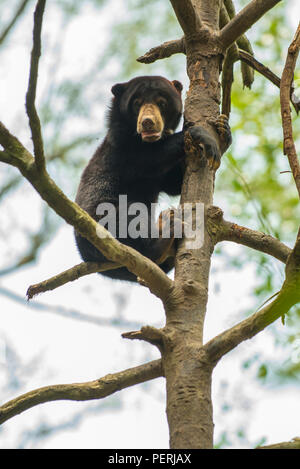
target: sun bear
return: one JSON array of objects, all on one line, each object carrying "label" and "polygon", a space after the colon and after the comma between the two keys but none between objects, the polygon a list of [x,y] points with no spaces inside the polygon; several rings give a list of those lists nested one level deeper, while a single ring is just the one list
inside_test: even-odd
[{"label": "sun bear", "polygon": [[[178,80],[171,81],[159,76],[141,76],[124,83],[115,84],[111,89],[113,97],[108,116],[108,131],[106,137],[89,162],[82,175],[76,198],[76,202],[98,222],[101,218],[98,207],[115,207],[116,225],[125,211],[119,207],[120,196],[125,195],[128,206],[138,203],[143,204],[147,210],[141,222],[146,221],[151,226],[151,204],[156,203],[160,192],[165,192],[170,195],[180,195],[184,170],[184,131],[174,133],[182,114],[182,85]],[[170,237],[160,236],[153,238],[149,231],[138,237],[129,233],[121,234],[119,229],[114,234],[119,241],[135,249],[158,264],[165,272],[169,272],[174,265],[171,248],[174,224],[174,220],[170,214]],[[219,164],[220,154],[216,141],[201,126],[193,126],[188,129],[194,142],[203,145],[207,157]],[[108,260],[87,240],[75,232],[76,242],[81,256],[84,261],[104,262]],[[102,273],[112,278],[136,282],[136,277],[124,267]],[[127,212],[126,227],[130,225],[134,217]],[[159,220],[159,224],[164,223],[165,214]]]}]

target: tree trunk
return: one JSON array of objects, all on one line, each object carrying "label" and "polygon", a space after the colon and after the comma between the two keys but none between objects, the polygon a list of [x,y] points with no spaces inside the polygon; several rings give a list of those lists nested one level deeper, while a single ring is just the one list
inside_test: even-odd
[{"label": "tree trunk", "polygon": [[[211,257],[214,245],[204,225],[204,242],[201,248],[189,249],[185,239],[181,242],[177,252],[175,276],[175,289],[166,310],[167,321],[165,330],[167,338],[163,352],[163,358],[167,387],[167,414],[170,430],[170,448],[213,448],[213,416],[211,394],[211,378],[213,367],[203,349],[203,329],[208,297],[208,286]],[[185,36],[187,60],[187,72],[190,80],[190,84],[185,104],[185,124],[193,123],[202,125],[216,137],[215,130],[210,124],[219,114],[220,94],[219,75],[222,56],[210,39],[212,31],[218,28],[220,1],[200,2],[194,2],[194,6],[206,28],[202,28],[196,36],[193,31]],[[187,148],[187,164],[180,203],[201,203],[205,206],[212,204],[213,198],[215,171],[210,169],[206,163],[205,156],[197,154],[192,148]]]}]

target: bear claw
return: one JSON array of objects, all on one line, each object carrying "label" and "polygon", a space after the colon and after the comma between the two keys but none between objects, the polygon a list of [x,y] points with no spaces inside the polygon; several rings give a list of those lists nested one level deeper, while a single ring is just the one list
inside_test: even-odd
[{"label": "bear claw", "polygon": [[220,114],[216,120],[214,122],[215,127],[222,142],[226,150],[230,146],[232,142],[232,138],[230,126],[229,124],[227,115],[224,114]]},{"label": "bear claw", "polygon": [[189,127],[188,131],[195,145],[196,143],[200,148],[205,150],[204,151],[208,161],[208,166],[212,169],[217,169],[220,165],[220,154],[217,143],[203,127],[199,126],[194,126],[190,128]]}]

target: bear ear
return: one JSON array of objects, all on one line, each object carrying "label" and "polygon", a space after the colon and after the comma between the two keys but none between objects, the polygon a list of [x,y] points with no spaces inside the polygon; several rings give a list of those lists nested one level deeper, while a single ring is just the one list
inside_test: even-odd
[{"label": "bear ear", "polygon": [[172,83],[180,95],[181,93],[181,92],[183,88],[183,86],[181,82],[177,80],[173,80]]},{"label": "bear ear", "polygon": [[111,89],[112,94],[116,97],[120,97],[123,93],[125,91],[126,83],[117,83],[119,84],[115,84]]}]

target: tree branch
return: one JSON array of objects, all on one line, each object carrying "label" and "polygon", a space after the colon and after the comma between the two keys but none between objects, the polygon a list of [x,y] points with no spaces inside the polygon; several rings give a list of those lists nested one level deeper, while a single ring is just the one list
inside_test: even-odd
[{"label": "tree branch", "polygon": [[241,36],[256,22],[269,10],[282,0],[253,0],[234,17],[231,20],[219,33],[219,38],[221,45],[224,50],[228,48],[232,44]]},{"label": "tree branch", "polygon": [[300,25],[299,23],[294,39],[289,47],[284,69],[282,75],[280,87],[280,98],[283,133],[284,142],[283,140],[284,153],[288,158],[298,193],[300,198],[300,166],[293,138],[293,134],[291,114],[289,103],[291,94],[292,85],[294,77],[294,73],[300,46]]},{"label": "tree branch", "polygon": [[215,237],[216,242],[227,241],[231,241],[251,248],[270,255],[284,263],[286,263],[288,258],[292,251],[289,247],[277,239],[264,233],[244,227],[228,221],[224,220],[222,211],[219,207],[210,206],[207,210],[207,222],[209,225],[208,231]]},{"label": "tree branch", "polygon": [[251,66],[253,69],[257,71],[268,79],[279,88],[280,88],[280,78],[267,67],[254,58],[252,55],[243,50],[239,49],[238,52],[239,59]]},{"label": "tree branch", "polygon": [[159,46],[152,48],[146,53],[142,56],[137,59],[138,62],[148,64],[155,62],[157,60],[164,59],[178,53],[185,53],[185,40],[183,36],[180,40],[174,40],[165,42]]},{"label": "tree branch", "polygon": [[38,170],[44,170],[45,166],[45,159],[40,121],[36,110],[35,103],[38,74],[39,61],[41,54],[41,33],[43,17],[46,0],[38,0],[35,11],[34,16],[33,41],[33,46],[31,54],[31,61],[28,88],[26,96],[26,109],[29,120],[29,126],[30,126],[33,143],[35,159]]},{"label": "tree branch", "polygon": [[[267,67],[256,59],[255,57],[243,50],[239,49],[238,52],[239,59],[244,62],[250,66],[269,80],[276,86],[280,89],[281,80],[278,76]],[[300,109],[300,103],[298,99],[293,95],[293,87],[291,87],[290,94],[290,100],[293,105],[296,112],[298,113]]]},{"label": "tree branch", "polygon": [[[148,64],[155,62],[157,60],[165,59],[175,54],[180,53],[184,54],[186,53],[184,36],[180,39],[168,41],[151,49],[142,56],[137,59],[138,62]],[[232,45],[233,49],[232,49],[234,56],[234,61],[240,60],[261,74],[279,88],[280,88],[280,78],[266,66],[260,62],[252,55],[244,49],[238,49],[236,46]],[[291,91],[290,99],[297,113],[300,111],[300,103],[298,99],[297,100]],[[223,65],[223,74],[224,72],[225,65]],[[223,113],[227,115],[227,112],[221,112]]]},{"label": "tree branch", "polygon": [[91,274],[119,268],[122,265],[111,262],[102,263],[92,262],[83,262],[40,283],[29,286],[26,294],[28,299],[29,300],[38,294],[53,290],[69,282],[75,281],[81,277]]},{"label": "tree branch", "polygon": [[179,23],[182,28],[184,33],[189,35],[198,32],[202,25],[200,18],[197,13],[193,4],[192,0],[170,0],[171,3]]},{"label": "tree branch", "polygon": [[21,413],[33,407],[43,403],[60,400],[68,400],[83,401],[103,398],[128,387],[148,381],[163,376],[163,373],[161,360],[157,360],[113,374],[109,374],[92,382],[57,385],[47,386],[31,391],[12,400],[0,407],[0,424]]},{"label": "tree branch", "polygon": [[[225,241],[232,241],[257,250],[273,256],[286,264],[287,258],[291,251],[287,246],[271,236],[248,228],[243,227],[231,222],[224,220],[222,210],[213,206],[208,208],[207,215],[211,230],[216,238],[216,242]],[[111,262],[104,263],[88,262],[83,262],[42,282],[30,286],[27,291],[28,300],[41,293],[53,290],[67,283],[78,279],[81,277],[91,274],[119,268],[122,265]]]},{"label": "tree branch", "polygon": [[222,114],[226,115],[229,118],[231,110],[231,93],[232,87],[234,80],[234,64],[236,60],[236,45],[234,44],[228,48],[223,64],[222,71],[222,79],[221,83],[222,87]]},{"label": "tree branch", "polygon": [[161,352],[164,344],[165,338],[165,334],[164,329],[158,329],[154,327],[150,326],[144,326],[138,331],[133,331],[122,333],[122,337],[131,340],[142,340],[147,342],[158,347]]},{"label": "tree branch", "polygon": [[[251,55],[253,55],[253,50],[250,42],[246,36],[242,34],[237,40],[237,44],[239,48],[247,52]],[[227,11],[230,20],[234,18],[236,14],[235,8],[233,3],[232,0],[224,0],[224,5]],[[226,21],[226,25],[228,22],[230,21]],[[221,9],[222,11],[222,6]]]},{"label": "tree branch", "polygon": [[[238,60],[237,46],[246,51],[253,56],[253,51],[250,42],[246,36],[242,35],[241,37],[237,39],[237,45],[233,44],[228,48],[225,60],[225,62],[228,61],[227,55],[230,54],[232,60],[236,56],[234,61]],[[227,0],[221,3],[220,14],[220,28],[226,26],[235,15],[235,9],[233,4],[231,0]],[[243,86],[251,88],[252,84],[254,80],[254,73],[253,69],[246,64],[241,63],[241,70],[243,82]],[[226,69],[226,62],[223,66],[222,77],[222,81],[225,67]],[[233,61],[231,65],[233,69]],[[231,92],[231,85],[230,90]]]},{"label": "tree branch", "polygon": [[2,45],[9,33],[16,23],[22,14],[30,0],[22,0],[19,5],[15,13],[10,21],[4,30],[0,35],[0,45]]},{"label": "tree branch", "polygon": [[296,437],[291,440],[291,441],[274,444],[270,445],[262,446],[257,447],[256,449],[300,449],[300,438],[298,437]]},{"label": "tree branch", "polygon": [[79,234],[86,238],[109,259],[117,264],[124,265],[133,273],[138,277],[140,277],[152,292],[164,301],[169,295],[173,287],[173,282],[156,264],[133,249],[119,242],[103,227],[99,224],[75,203],[70,200],[66,196],[50,177],[45,169],[43,172],[38,171],[33,157],[26,149],[17,138],[10,133],[0,121],[0,144],[4,147],[5,151],[0,151],[0,160],[18,168],[22,174],[32,185],[41,196],[56,213],[77,230]]}]

